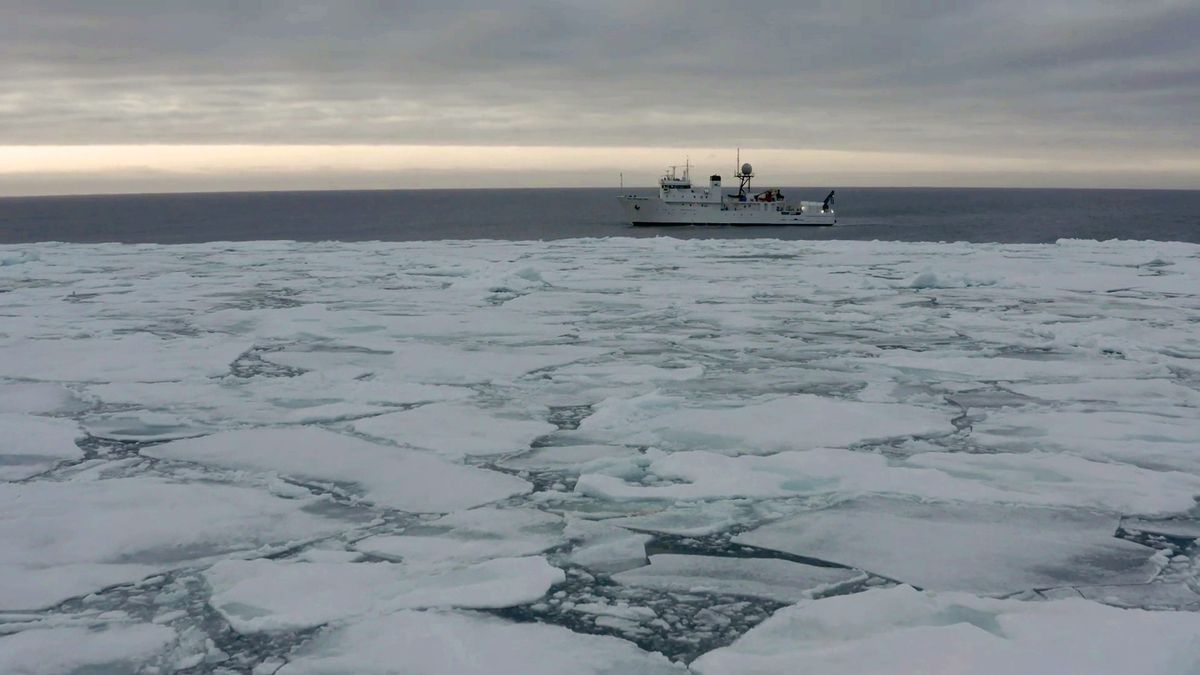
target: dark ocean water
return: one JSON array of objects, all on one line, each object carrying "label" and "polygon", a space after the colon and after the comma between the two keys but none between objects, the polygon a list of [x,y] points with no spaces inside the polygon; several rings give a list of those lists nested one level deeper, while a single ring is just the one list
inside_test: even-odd
[{"label": "dark ocean water", "polygon": [[[858,239],[1024,243],[1052,242],[1060,238],[1143,239],[1200,243],[1200,191],[1032,189],[848,188],[837,192],[838,225],[831,228],[797,227],[683,227],[635,228],[622,221],[614,188],[572,189],[421,190],[232,193],[0,198],[0,244],[42,241],[183,243],[252,240],[388,240],[399,241],[484,238],[514,240],[618,236],[663,236],[705,238]],[[785,188],[788,198],[823,199],[826,189]],[[654,190],[625,190],[649,194]]]}]

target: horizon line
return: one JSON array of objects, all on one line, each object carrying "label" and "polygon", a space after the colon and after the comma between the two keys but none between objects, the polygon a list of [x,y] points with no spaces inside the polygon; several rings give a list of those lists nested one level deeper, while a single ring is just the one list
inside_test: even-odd
[{"label": "horizon line", "polygon": [[[234,195],[260,194],[289,194],[371,192],[436,192],[487,191],[590,190],[612,190],[620,197],[619,190],[656,190],[653,185],[619,187],[605,186],[514,186],[427,187],[388,187],[342,188],[196,190],[167,190],[88,192],[56,192],[17,194],[0,194],[0,200],[103,197]],[[1179,187],[1119,187],[1052,185],[1027,186],[1023,185],[956,185],[952,186],[925,184],[910,185],[779,185],[778,189],[891,190],[1034,190],[1057,191],[1065,190],[1107,192],[1119,191],[1132,192],[1199,192],[1200,187],[1183,188]]]}]

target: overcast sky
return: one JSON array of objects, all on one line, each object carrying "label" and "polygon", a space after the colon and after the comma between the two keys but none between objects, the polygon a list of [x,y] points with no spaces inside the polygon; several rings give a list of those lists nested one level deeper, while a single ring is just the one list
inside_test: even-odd
[{"label": "overcast sky", "polygon": [[624,170],[627,183],[649,184],[658,169],[690,154],[704,172],[729,169],[736,146],[775,182],[814,185],[1053,185],[1200,188],[1200,3],[1196,0],[927,0],[799,2],[404,2],[281,2],[241,0],[0,0],[0,194],[181,189],[534,185],[608,185]]}]

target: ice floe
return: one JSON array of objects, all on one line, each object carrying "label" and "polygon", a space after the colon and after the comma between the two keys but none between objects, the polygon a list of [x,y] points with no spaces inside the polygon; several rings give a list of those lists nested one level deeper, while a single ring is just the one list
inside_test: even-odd
[{"label": "ice floe", "polygon": [[863,441],[943,433],[953,431],[948,413],[905,405],[868,403],[838,400],[812,395],[797,395],[765,402],[715,408],[670,409],[662,415],[653,413],[669,406],[670,400],[656,399],[651,406],[630,408],[624,400],[598,406],[597,411],[580,425],[580,431],[591,434],[603,433],[630,443],[641,443],[677,447],[707,447],[758,454],[832,446],[846,446]]},{"label": "ice floe", "polygon": [[67,382],[115,382],[166,381],[192,377],[218,376],[227,373],[231,362],[249,346],[215,336],[163,338],[145,332],[131,335],[71,337],[0,342],[0,377]]},{"label": "ice floe", "polygon": [[597,571],[611,573],[639,566],[646,563],[645,544],[651,539],[650,535],[631,531],[627,529],[605,523],[576,518],[570,521],[564,531],[564,535],[575,544],[568,557],[569,562]]},{"label": "ice floe", "polygon": [[84,454],[74,442],[84,436],[75,421],[12,413],[0,413],[0,480],[5,481],[21,480],[53,468],[60,461],[82,458]]},{"label": "ice floe", "polygon": [[411,566],[454,564],[481,561],[500,557],[532,555],[565,543],[564,518],[533,509],[500,509],[484,507],[458,512],[408,528],[403,534],[371,536],[354,543],[355,549],[373,555],[402,560]]},{"label": "ice floe", "polygon": [[582,675],[667,675],[686,673],[685,667],[673,664],[661,655],[648,653],[619,638],[578,634],[564,628],[542,624],[517,624],[486,616],[430,611],[402,611],[325,632],[303,647],[278,675],[333,675],[343,673],[421,675],[489,675],[493,673],[519,672],[534,675],[556,675],[567,673]]},{"label": "ice floe", "polygon": [[955,672],[1045,675],[1072,673],[1193,672],[1200,661],[1200,615],[1115,609],[1081,599],[1038,602],[985,599],[961,593],[924,593],[905,586],[804,602],[781,610],[730,646],[704,655],[691,665],[701,675],[804,672],[823,673],[880,673]]},{"label": "ice floe", "polygon": [[1194,450],[1200,442],[1200,426],[1197,409],[1189,408],[1175,413],[1141,412],[1065,409],[1052,411],[1040,410],[1005,409],[989,415],[975,426],[973,434],[980,442],[998,448],[1027,450],[1038,449],[1070,453],[1094,459],[1112,460],[1149,468],[1200,473],[1200,457]]},{"label": "ice floe", "polygon": [[301,480],[353,484],[365,499],[384,506],[415,512],[445,512],[494,501],[527,491],[530,485],[522,479],[488,470],[454,464],[422,452],[381,445],[311,427],[232,430],[231,431],[149,447],[144,450],[145,454],[163,459],[185,460],[230,468],[274,472]]},{"label": "ice floe", "polygon": [[854,567],[927,589],[965,591],[985,595],[1001,595],[1039,588],[1082,584],[1147,583],[1159,570],[1151,560],[1154,550],[1116,537],[1117,518],[1084,510],[903,501],[865,497],[770,524],[735,537],[736,542],[798,554]]},{"label": "ice floe", "polygon": [[[413,342],[388,343],[393,351],[386,360],[386,369],[410,381],[422,383],[460,385],[511,381],[535,371],[600,355],[604,350],[570,346],[550,346],[539,348],[516,347],[504,350],[463,349],[436,344]],[[265,354],[264,358],[275,363],[301,368],[319,368],[322,364],[321,353],[305,351],[287,351]]]},{"label": "ice floe", "polygon": [[760,597],[794,603],[813,596],[814,592],[827,591],[849,582],[864,579],[863,573],[852,569],[807,565],[784,560],[767,558],[723,557],[669,554],[650,555],[649,565],[612,575],[615,581],[627,585],[688,593],[714,593]]},{"label": "ice floe", "polygon": [[340,422],[394,411],[410,405],[469,397],[473,392],[463,387],[446,387],[400,382],[383,378],[357,379],[360,373],[312,372],[290,377],[227,377],[196,382],[113,383],[87,386],[84,390],[101,404],[101,408],[83,414],[84,425],[94,436],[119,440],[145,441],[184,438],[244,425],[307,424]]},{"label": "ice floe", "polygon": [[438,403],[358,421],[353,424],[353,429],[360,433],[406,445],[433,450],[443,455],[454,457],[469,455],[492,455],[525,451],[535,439],[556,430],[555,426],[543,421],[502,417],[481,409],[456,403]]},{"label": "ice floe", "polygon": [[37,382],[0,384],[0,413],[50,414],[75,412],[87,406],[76,393],[58,384]]},{"label": "ice floe", "polygon": [[370,613],[429,607],[497,608],[536,601],[554,584],[564,580],[563,571],[548,564],[541,556],[517,558],[496,558],[468,566],[439,571],[415,571],[403,564],[384,562],[285,562],[262,559],[222,561],[204,573],[212,589],[211,604],[240,633],[303,629]]},{"label": "ice floe", "polygon": [[976,481],[982,486],[1006,493],[1002,500],[1034,504],[1072,506],[1116,511],[1128,514],[1149,514],[1185,511],[1193,506],[1200,495],[1200,476],[1180,471],[1154,471],[1129,464],[1093,461],[1068,455],[1042,452],[980,454],[927,452],[914,455],[903,462],[904,466],[934,468],[953,477]]},{"label": "ice floe", "polygon": [[538,447],[514,457],[504,458],[499,461],[502,466],[520,470],[547,471],[557,471],[566,474],[579,474],[593,468],[606,465],[610,460],[620,460],[640,455],[637,447],[607,445],[583,444],[566,446],[556,445]]},{"label": "ice floe", "polygon": [[140,672],[144,664],[151,662],[175,641],[175,631],[163,626],[151,624],[116,625],[91,627],[68,626],[48,628],[33,628],[0,638],[0,672],[16,675],[21,674],[65,675],[71,673],[97,673]]},{"label": "ice floe", "polygon": [[269,545],[298,542],[342,530],[346,524],[302,511],[303,502],[276,498],[262,491],[236,486],[205,483],[181,483],[149,477],[89,481],[0,484],[0,557],[0,609],[30,609],[43,607],[114,584],[137,580],[155,571],[178,567],[216,556],[252,551]]},{"label": "ice floe", "polygon": [[[1042,453],[1014,454],[919,453],[910,458],[891,460],[883,455],[836,449],[784,452],[764,457],[752,456],[731,457],[711,452],[648,452],[645,463],[616,462],[587,464],[574,489],[577,493],[606,499],[703,500],[743,498],[778,498],[827,495],[887,494],[978,502],[1075,506],[1135,513],[1172,512],[1189,508],[1200,493],[1200,478],[1183,472],[1147,470],[1128,465],[1097,462],[1069,456]],[[658,482],[645,483],[646,475],[654,476]]]}]

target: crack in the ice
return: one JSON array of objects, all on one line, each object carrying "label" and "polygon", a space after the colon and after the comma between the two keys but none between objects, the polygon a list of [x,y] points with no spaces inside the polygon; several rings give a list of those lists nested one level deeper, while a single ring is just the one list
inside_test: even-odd
[{"label": "crack in the ice", "polygon": [[568,567],[565,582],[553,588],[549,596],[537,602],[513,607],[485,611],[512,621],[556,624],[577,632],[613,636],[632,641],[644,650],[659,652],[674,660],[690,661],[704,653],[729,644],[788,603],[756,597],[714,593],[683,593],[654,590],[617,584],[604,575],[594,575],[584,569]]},{"label": "crack in the ice", "polygon": [[237,357],[230,365],[230,373],[236,377],[246,379],[258,376],[269,377],[296,377],[309,371],[305,369],[286,366],[269,361],[263,358],[261,354],[279,351],[283,348],[259,346],[254,346]]}]

